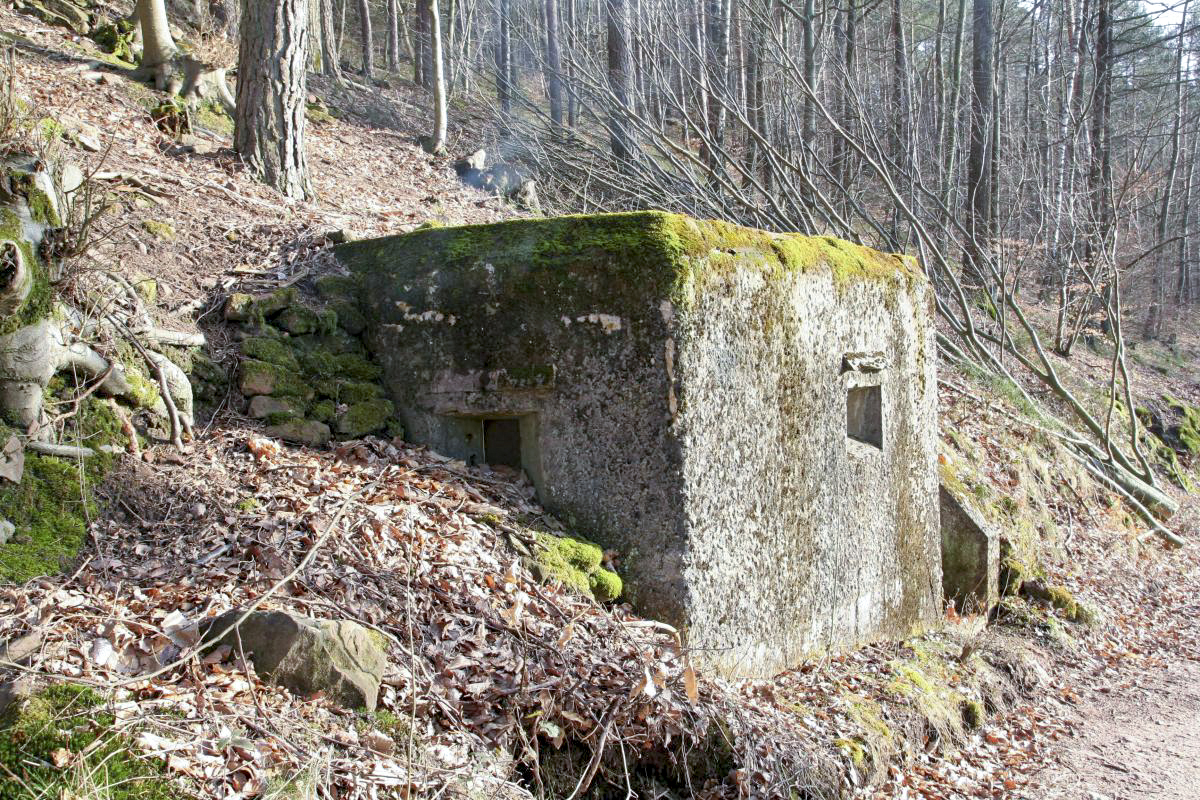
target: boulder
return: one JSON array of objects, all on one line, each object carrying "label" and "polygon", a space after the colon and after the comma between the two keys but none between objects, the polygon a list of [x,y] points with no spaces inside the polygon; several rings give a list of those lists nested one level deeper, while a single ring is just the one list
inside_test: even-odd
[{"label": "boulder", "polygon": [[284,367],[254,359],[247,359],[241,362],[239,376],[239,390],[244,396],[269,395],[297,397],[310,401],[314,393],[313,388],[297,373]]},{"label": "boulder", "polygon": [[297,418],[285,421],[278,424],[268,426],[264,431],[265,435],[287,441],[314,447],[323,446],[329,442],[331,435],[330,427],[322,422]]},{"label": "boulder", "polygon": [[541,214],[542,211],[538,194],[536,181],[528,179],[521,182],[519,186],[509,194],[509,199],[521,208],[536,214]]},{"label": "boulder", "polygon": [[278,398],[267,396],[257,396],[250,399],[248,410],[248,416],[257,419],[265,419],[274,414],[285,414],[301,416],[305,413],[304,403],[291,398]]},{"label": "boulder", "polygon": [[484,149],[478,149],[469,155],[457,160],[454,165],[454,169],[461,178],[471,172],[481,172],[486,168],[487,154]]},{"label": "boulder", "polygon": [[336,426],[339,434],[351,438],[356,438],[383,429],[394,413],[393,404],[387,399],[375,399],[353,404],[338,416]]},{"label": "boulder", "polygon": [[977,512],[961,500],[942,484],[939,488],[940,523],[942,547],[942,573],[943,593],[946,600],[954,602],[957,610],[963,613],[987,613],[999,600],[1000,539],[998,535]]},{"label": "boulder", "polygon": [[[244,652],[258,673],[275,683],[303,696],[320,693],[347,708],[375,709],[381,681],[387,665],[382,637],[353,621],[316,619],[281,611],[255,611],[236,629],[213,645],[228,644],[236,653]],[[219,633],[235,622],[245,612],[233,610],[214,618],[206,627],[204,634]]]}]

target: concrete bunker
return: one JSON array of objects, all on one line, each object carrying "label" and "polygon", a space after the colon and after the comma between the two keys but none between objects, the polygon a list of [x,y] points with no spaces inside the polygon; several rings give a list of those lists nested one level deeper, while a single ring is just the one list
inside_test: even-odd
[{"label": "concrete bunker", "polygon": [[342,245],[335,252],[356,278],[368,343],[409,439],[472,463],[496,463],[528,473],[542,503],[580,533],[618,553],[627,596],[642,613],[679,627],[697,659],[728,674],[763,675],[793,665],[816,649],[910,634],[940,615],[942,582],[938,520],[935,349],[928,284],[914,262],[830,238],[778,235],[656,211],[435,229]]}]

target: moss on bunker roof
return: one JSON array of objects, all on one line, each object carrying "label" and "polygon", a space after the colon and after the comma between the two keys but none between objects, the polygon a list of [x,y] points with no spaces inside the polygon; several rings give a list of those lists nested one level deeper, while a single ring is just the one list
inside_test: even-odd
[{"label": "moss on bunker roof", "polygon": [[913,258],[881,252],[832,237],[778,234],[718,221],[697,220],[684,215],[655,211],[518,219],[491,224],[423,229],[401,235],[348,243],[335,249],[340,260],[355,272],[385,271],[417,275],[438,270],[491,265],[500,277],[508,272],[535,269],[567,270],[602,265],[616,278],[659,296],[668,296],[683,303],[734,270],[753,268],[770,277],[781,277],[789,272],[827,269],[838,286],[865,280],[888,281],[909,289],[921,273]]}]

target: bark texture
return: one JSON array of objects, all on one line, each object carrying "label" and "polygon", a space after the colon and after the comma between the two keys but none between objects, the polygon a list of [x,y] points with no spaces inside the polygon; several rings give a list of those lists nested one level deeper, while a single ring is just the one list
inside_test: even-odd
[{"label": "bark texture", "polygon": [[289,198],[302,199],[311,194],[304,145],[305,118],[308,5],[305,0],[242,0],[242,22],[239,53],[240,73],[237,88],[235,127],[235,145],[242,158],[262,179]]},{"label": "bark texture", "polygon": [[168,63],[177,54],[177,48],[170,33],[165,5],[165,0],[138,0],[134,11],[141,28],[143,40],[143,50],[142,67],[155,68]]}]

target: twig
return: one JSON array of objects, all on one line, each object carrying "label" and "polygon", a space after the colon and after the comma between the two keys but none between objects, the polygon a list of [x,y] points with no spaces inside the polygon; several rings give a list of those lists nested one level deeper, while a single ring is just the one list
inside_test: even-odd
[{"label": "twig", "polygon": [[581,777],[574,790],[565,800],[574,800],[587,790],[600,766],[611,730],[613,726],[613,715],[610,709],[609,720],[605,725],[587,768]]}]

